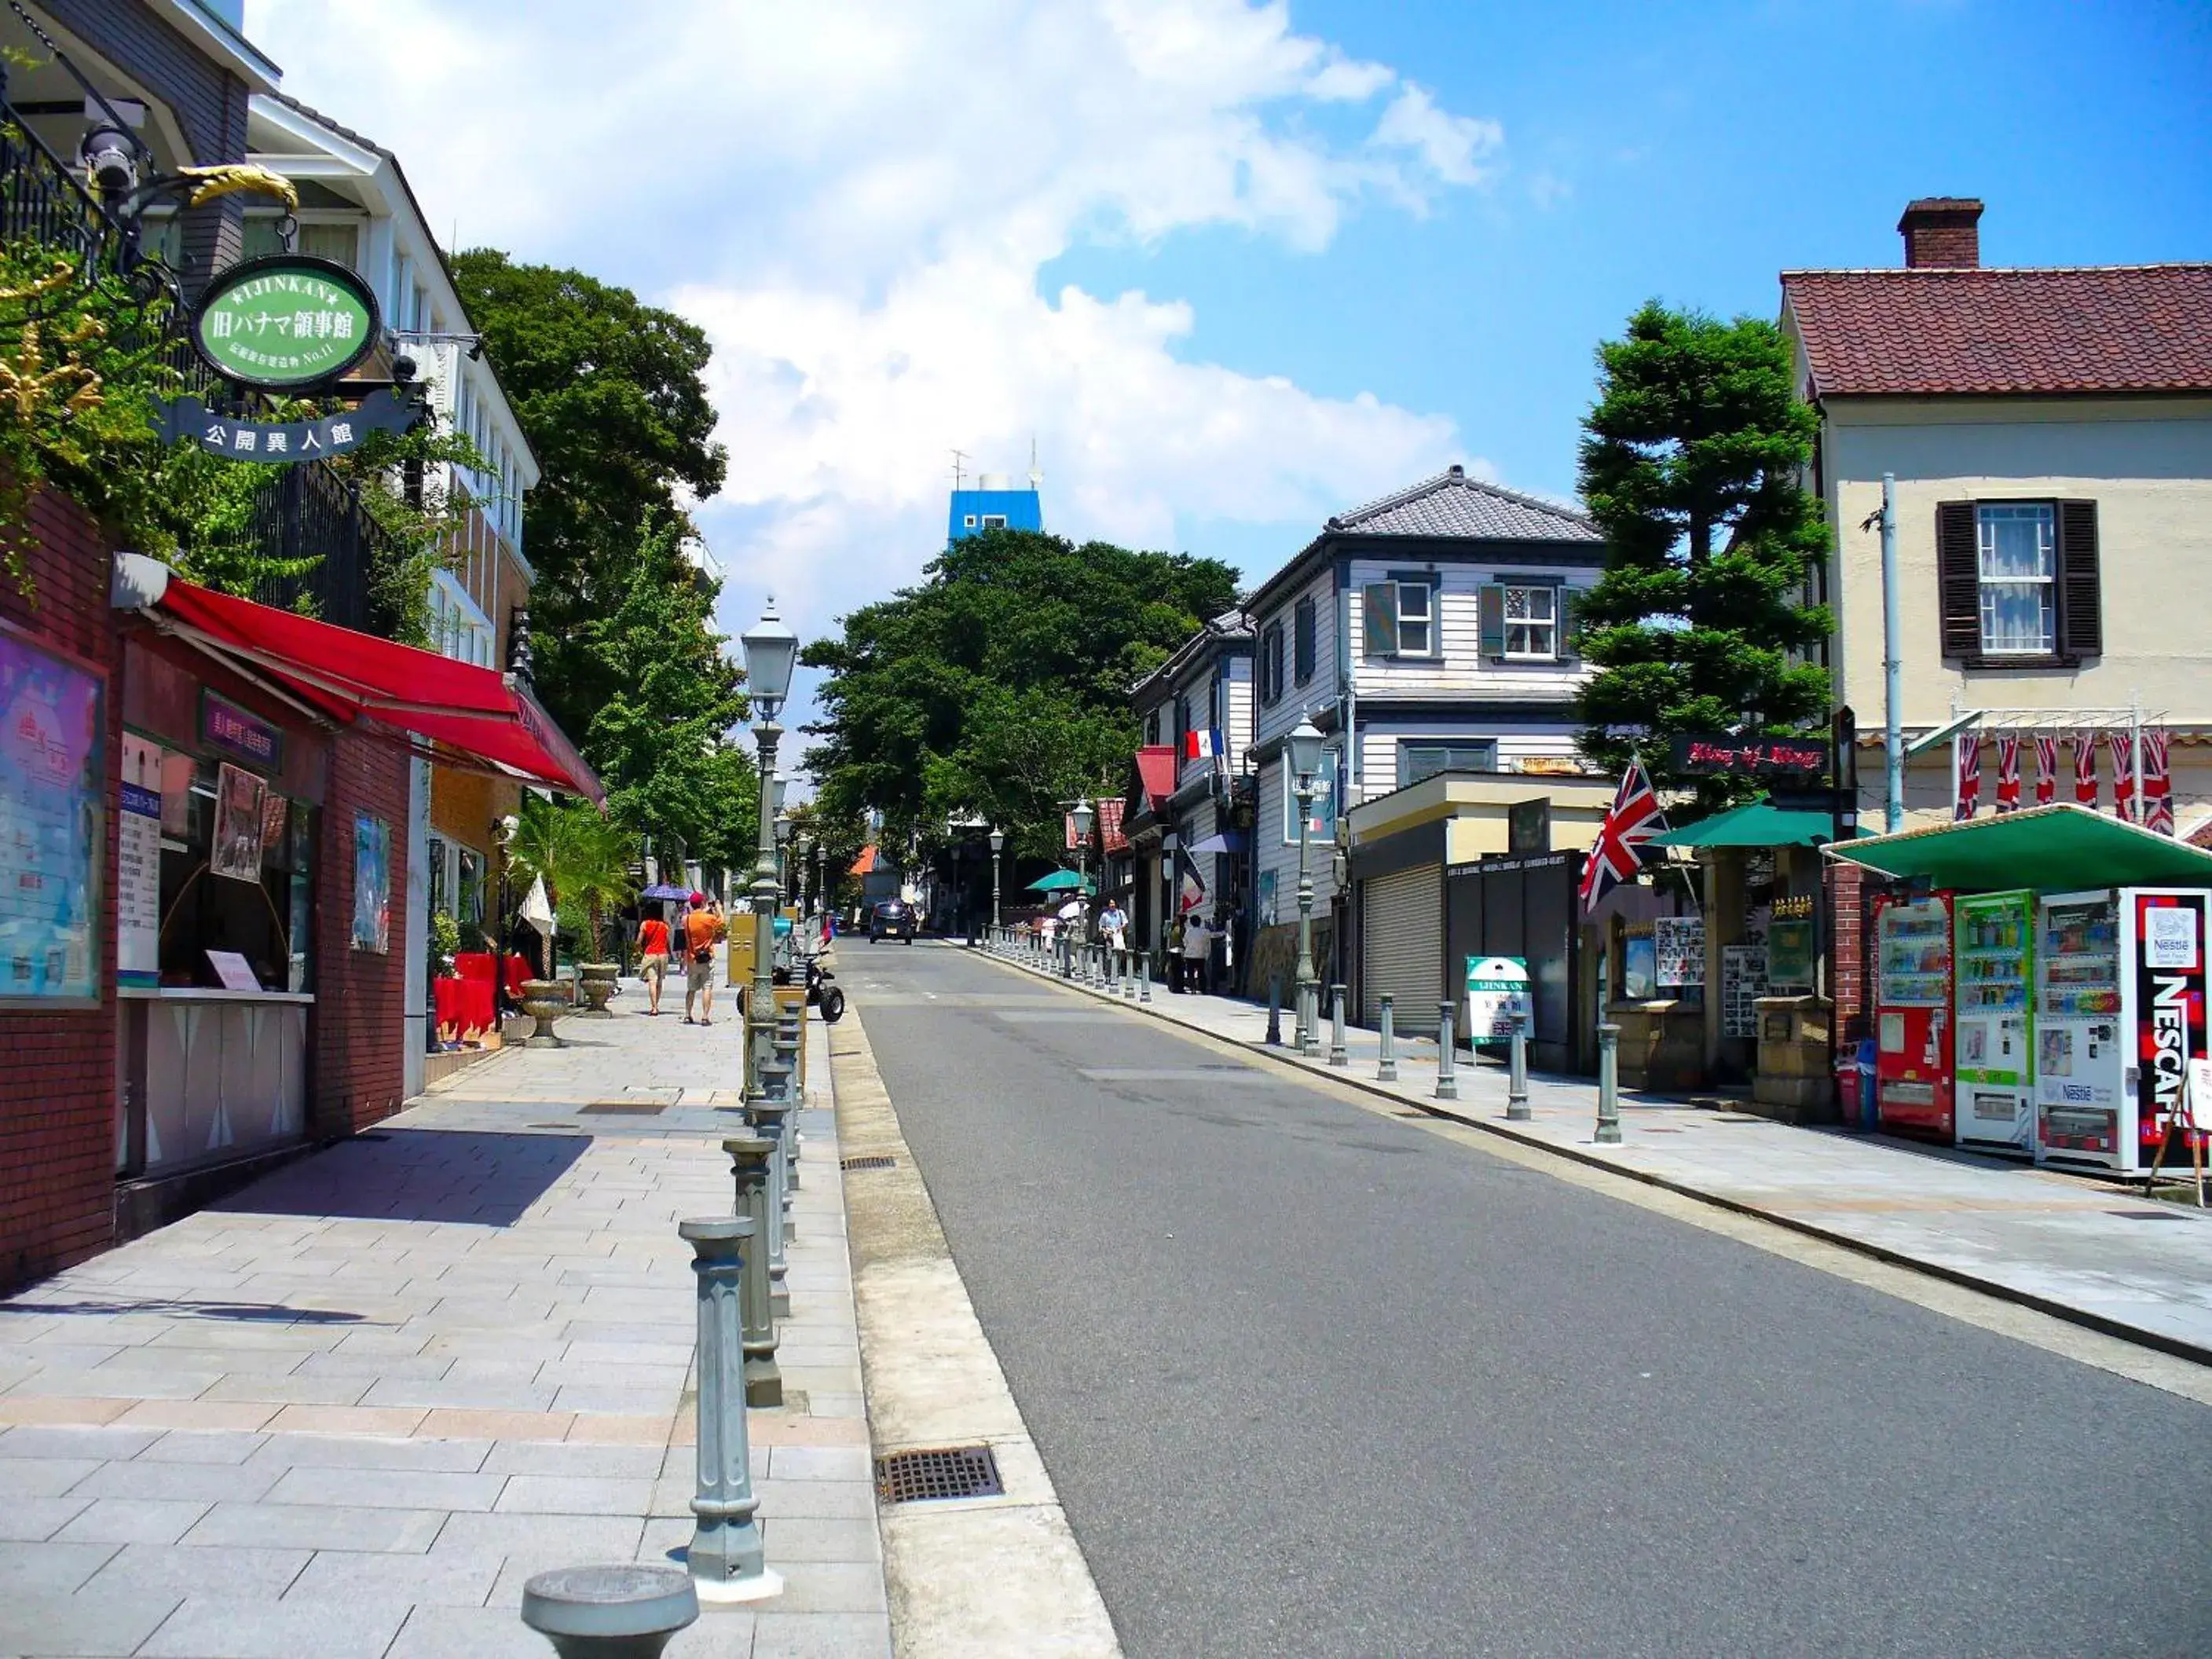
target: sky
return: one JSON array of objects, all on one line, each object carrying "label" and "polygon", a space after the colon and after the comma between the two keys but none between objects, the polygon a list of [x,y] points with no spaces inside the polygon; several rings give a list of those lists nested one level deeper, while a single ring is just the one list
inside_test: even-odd
[{"label": "sky", "polygon": [[955,448],[975,468],[1022,474],[1036,443],[1050,530],[1226,559],[1255,580],[1297,552],[1328,516],[1460,464],[1517,489],[1571,497],[1595,349],[1644,299],[1772,318],[1782,269],[1901,264],[1897,215],[1917,195],[1978,195],[1985,264],[2123,264],[2212,258],[2212,5],[2136,0],[1757,0],[1524,5],[1346,0],[247,0],[247,31],[284,68],[284,89],[396,151],[432,223],[525,260],[579,266],[704,325],[729,482],[696,516],[726,579],[721,618],[734,634],[772,590],[803,636],[915,579],[941,547]]}]

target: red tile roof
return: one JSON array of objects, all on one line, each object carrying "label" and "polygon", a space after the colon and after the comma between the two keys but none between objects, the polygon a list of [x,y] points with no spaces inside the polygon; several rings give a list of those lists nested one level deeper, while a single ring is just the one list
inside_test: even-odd
[{"label": "red tile roof", "polygon": [[2212,264],[2060,269],[1918,269],[1786,271],[1782,276],[1785,306],[1805,345],[1815,396],[2011,395],[2212,392]]},{"label": "red tile roof", "polygon": [[1146,793],[1150,799],[1147,806],[1155,811],[1173,794],[1176,787],[1176,759],[1175,749],[1170,745],[1150,745],[1139,748],[1135,757],[1139,781]]}]

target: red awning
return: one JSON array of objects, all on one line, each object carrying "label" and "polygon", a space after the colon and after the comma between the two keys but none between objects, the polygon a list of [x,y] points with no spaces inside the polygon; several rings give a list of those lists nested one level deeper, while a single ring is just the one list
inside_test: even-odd
[{"label": "red awning", "polygon": [[496,672],[207,589],[171,575],[147,612],[160,628],[273,680],[335,720],[347,724],[365,717],[436,741],[475,759],[492,762],[531,781],[581,794],[603,805],[605,794],[599,780],[553,720],[514,679]]},{"label": "red awning", "polygon": [[1148,810],[1157,811],[1174,793],[1176,788],[1176,759],[1175,748],[1166,745],[1141,746],[1136,752],[1135,760],[1139,781],[1147,799],[1144,804]]}]

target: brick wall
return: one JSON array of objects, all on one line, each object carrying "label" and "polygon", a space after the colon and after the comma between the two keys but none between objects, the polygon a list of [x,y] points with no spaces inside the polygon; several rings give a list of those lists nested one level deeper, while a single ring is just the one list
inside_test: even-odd
[{"label": "brick wall", "polygon": [[1833,1028],[1838,1046],[1854,1044],[1866,1034],[1870,978],[1866,947],[1866,879],[1863,866],[1831,859],[1825,874],[1832,915],[1831,968],[1834,1007]]},{"label": "brick wall", "polygon": [[[335,735],[324,812],[318,886],[314,1133],[323,1137],[349,1134],[393,1114],[402,1103],[405,1025],[404,1008],[410,774],[408,748],[392,738],[346,730]],[[391,925],[388,953],[380,955],[352,948],[356,816],[362,813],[382,819],[389,831]]]},{"label": "brick wall", "polygon": [[0,577],[0,616],[39,642],[107,671],[105,841],[98,932],[101,990],[98,1009],[75,1011],[0,1011],[0,1288],[14,1286],[95,1254],[112,1243],[115,1157],[114,842],[112,832],[119,775],[119,642],[108,617],[108,542],[90,518],[65,497],[40,495],[28,515],[35,538],[26,559],[35,587],[29,600]]}]

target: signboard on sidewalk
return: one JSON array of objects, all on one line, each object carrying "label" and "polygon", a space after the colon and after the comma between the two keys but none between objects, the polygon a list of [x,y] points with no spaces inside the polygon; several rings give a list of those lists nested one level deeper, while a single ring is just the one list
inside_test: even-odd
[{"label": "signboard on sidewalk", "polygon": [[161,748],[149,739],[127,732],[123,735],[117,861],[117,979],[119,986],[143,988],[159,984],[160,874],[161,823]]},{"label": "signboard on sidewalk", "polygon": [[1533,1014],[1530,982],[1526,959],[1517,957],[1469,957],[1466,966],[1468,1040],[1473,1042],[1508,1042],[1517,1030],[1525,1036],[1531,1032]]},{"label": "signboard on sidewalk", "polygon": [[1763,945],[1734,944],[1722,946],[1721,1019],[1723,1037],[1756,1040],[1759,1036],[1756,1001],[1768,992],[1768,947]]}]

